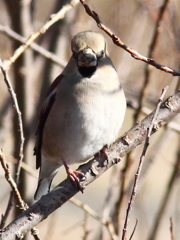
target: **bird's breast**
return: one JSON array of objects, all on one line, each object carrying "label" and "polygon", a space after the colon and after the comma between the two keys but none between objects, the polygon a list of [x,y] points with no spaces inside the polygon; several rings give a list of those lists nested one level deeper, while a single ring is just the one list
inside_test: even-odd
[{"label": "bird's breast", "polygon": [[[90,84],[87,80],[76,85],[69,87],[68,91],[58,92],[56,100],[52,108],[46,123],[43,136],[43,149],[50,155],[57,159],[65,160],[69,164],[76,162],[82,162],[86,160],[102,149],[103,146],[107,144],[111,144],[115,139],[121,127],[124,115],[125,107],[123,102],[124,94],[118,83],[116,89],[111,90],[110,88],[105,89],[100,83],[98,87],[94,84],[99,84],[95,82]],[[50,144],[50,138],[52,142]]]}]

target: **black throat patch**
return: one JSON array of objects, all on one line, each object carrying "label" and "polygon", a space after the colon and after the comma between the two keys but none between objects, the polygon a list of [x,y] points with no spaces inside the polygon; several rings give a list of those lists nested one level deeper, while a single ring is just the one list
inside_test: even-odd
[{"label": "black throat patch", "polygon": [[97,66],[89,67],[81,67],[79,66],[78,68],[79,72],[83,77],[87,77],[90,78],[96,70],[97,68]]}]

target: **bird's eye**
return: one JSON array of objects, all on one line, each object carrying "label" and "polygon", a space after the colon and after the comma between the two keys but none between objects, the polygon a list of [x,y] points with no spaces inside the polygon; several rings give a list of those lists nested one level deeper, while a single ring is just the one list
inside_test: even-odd
[{"label": "bird's eye", "polygon": [[97,58],[100,59],[104,56],[105,52],[103,49],[102,51],[101,51],[97,54]]},{"label": "bird's eye", "polygon": [[105,51],[103,49],[101,52],[101,55],[104,55]]}]

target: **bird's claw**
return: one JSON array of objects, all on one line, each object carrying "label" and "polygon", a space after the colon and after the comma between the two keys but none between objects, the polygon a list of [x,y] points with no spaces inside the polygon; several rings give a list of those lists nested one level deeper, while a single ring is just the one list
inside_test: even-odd
[{"label": "bird's claw", "polygon": [[68,177],[70,178],[73,183],[75,183],[77,188],[83,193],[83,189],[84,190],[82,186],[81,187],[79,177],[85,177],[84,173],[77,171],[75,171],[71,169],[66,165],[64,164]]},{"label": "bird's claw", "polygon": [[79,180],[78,176],[83,177],[85,176],[82,172],[74,171],[70,169],[69,168],[68,175],[70,179],[71,179],[73,183],[75,183],[77,188],[83,193],[83,188],[80,184],[80,180]]}]

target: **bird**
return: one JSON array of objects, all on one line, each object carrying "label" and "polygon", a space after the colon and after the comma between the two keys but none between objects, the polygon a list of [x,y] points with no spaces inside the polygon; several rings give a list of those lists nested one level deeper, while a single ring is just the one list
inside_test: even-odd
[{"label": "bird", "polygon": [[110,146],[118,137],[122,126],[126,110],[126,99],[116,70],[109,56],[107,48],[107,43],[103,35],[97,32],[88,30],[76,34],[71,41],[71,48],[72,54],[69,61],[63,71],[54,81],[51,85],[48,91],[42,107],[36,132],[36,138],[34,150],[34,155],[36,155],[36,169],[40,168],[37,189],[34,196],[35,200],[39,199],[50,191],[51,182],[57,173],[60,167],[64,165],[66,171],[69,177],[75,182],[79,181],[79,175],[82,176],[84,174],[70,169],[69,165],[76,163],[83,163],[92,157],[106,146]]}]

